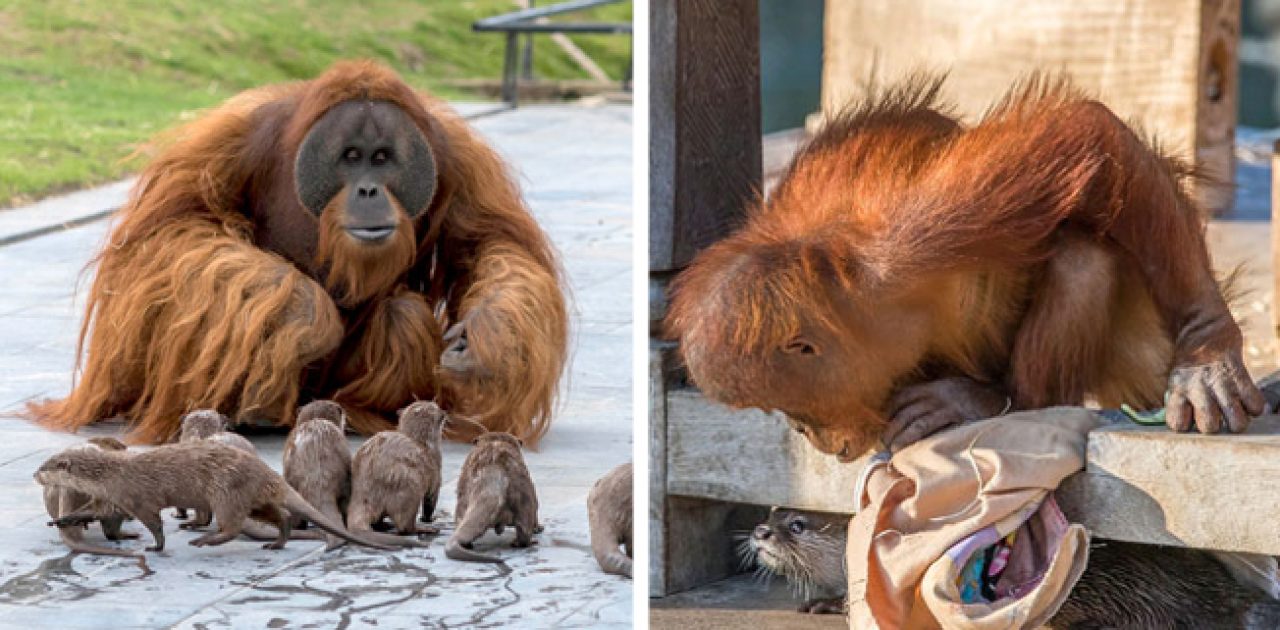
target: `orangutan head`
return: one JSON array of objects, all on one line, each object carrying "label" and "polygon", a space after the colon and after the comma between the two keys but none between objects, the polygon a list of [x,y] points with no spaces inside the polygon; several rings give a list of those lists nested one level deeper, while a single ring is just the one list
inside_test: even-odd
[{"label": "orangutan head", "polygon": [[357,98],[333,104],[307,130],[296,153],[294,168],[295,187],[301,204],[319,219],[317,261],[328,268],[326,284],[344,304],[359,303],[384,290],[412,265],[416,253],[415,224],[429,211],[437,186],[437,166],[433,151],[423,131],[397,102]]},{"label": "orangutan head", "polygon": [[706,249],[675,282],[666,332],[678,339],[690,376],[707,396],[731,406],[783,411],[792,427],[804,434],[817,449],[849,462],[871,446],[885,424],[881,407],[900,377],[914,368],[927,350],[922,331],[928,327],[927,310],[902,296],[885,295],[855,251],[841,251],[836,245],[818,236],[807,240],[761,238],[745,230]]}]

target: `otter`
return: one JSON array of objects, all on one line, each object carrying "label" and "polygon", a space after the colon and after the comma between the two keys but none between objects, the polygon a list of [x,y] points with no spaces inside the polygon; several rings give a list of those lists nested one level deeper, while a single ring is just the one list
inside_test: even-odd
[{"label": "otter", "polygon": [[1046,626],[1053,630],[1073,630],[1091,628],[1160,628],[1179,629],[1224,628],[1259,630],[1280,628],[1280,603],[1253,584],[1241,582],[1212,553],[1197,549],[1128,543],[1111,540],[1097,540],[1091,546],[1087,568],[1057,613]]},{"label": "otter", "polygon": [[[122,531],[122,523],[128,515],[113,505],[95,499],[69,488],[55,485],[45,485],[42,489],[44,503],[50,518],[55,519],[78,512],[90,512],[95,514],[106,539],[114,541],[140,538],[137,533]],[[59,535],[66,546],[74,552],[132,558],[137,559],[140,567],[147,573],[152,572],[146,563],[145,556],[140,553],[85,543],[83,539],[83,526],[58,526]],[[87,443],[73,446],[68,449],[94,449],[114,451],[126,451],[126,445],[115,438],[100,437],[88,439]]]},{"label": "otter", "polygon": [[[1080,630],[1088,628],[1234,628],[1256,630],[1280,628],[1280,603],[1253,584],[1238,579],[1214,554],[1203,550],[1098,540],[1091,547],[1087,568],[1047,627],[1051,630]],[[739,550],[746,559],[758,559],[764,571],[784,575],[806,595],[822,588],[830,593],[845,592],[844,559],[849,516],[773,508],[768,522],[757,527]],[[841,613],[844,609],[844,596],[806,600],[799,611],[813,613]]]},{"label": "otter", "polygon": [[[208,439],[247,451],[256,455],[256,448],[248,439],[227,430],[230,425],[229,418],[214,409],[199,409],[185,414],[180,422],[179,443]],[[210,525],[211,515],[197,511],[194,520],[178,526],[183,529],[198,529]],[[175,517],[181,519],[188,518],[187,508],[180,506],[175,509]]]},{"label": "otter", "polygon": [[[305,499],[336,523],[341,523],[351,492],[351,455],[345,434],[347,415],[339,404],[326,400],[316,400],[300,408],[294,427],[287,436],[283,452],[283,477]],[[343,541],[336,536],[326,535],[328,550],[340,546]],[[295,528],[306,521],[295,515],[292,524]]]},{"label": "otter", "polygon": [[[254,455],[220,443],[201,440],[195,442],[164,445],[135,455],[90,449],[66,451],[55,455],[41,465],[35,474],[36,482],[73,489],[95,499],[114,505],[143,523],[154,537],[154,543],[147,551],[163,551],[165,540],[160,512],[165,507],[181,505],[209,512],[217,517],[218,530],[189,541],[194,546],[220,545],[236,537],[241,531],[246,518],[251,517],[276,525],[279,535],[264,548],[283,549],[291,531],[288,517],[292,514],[302,515],[325,531],[362,545],[382,549],[391,547],[346,531],[340,523],[334,523],[292,489],[285,480]],[[81,524],[96,518],[92,512],[77,512],[54,520],[57,525]]]},{"label": "otter", "polygon": [[522,442],[511,434],[499,432],[487,432],[474,439],[475,445],[465,460],[457,484],[456,528],[445,549],[446,556],[455,560],[500,563],[502,558],[477,553],[471,550],[472,543],[491,527],[500,535],[506,525],[514,526],[517,532],[512,547],[526,547],[533,543],[533,534],[540,530],[537,518],[538,505],[535,488],[521,452]]},{"label": "otter", "polygon": [[417,401],[399,411],[398,430],[379,432],[359,447],[351,461],[352,485],[347,522],[351,530],[391,544],[418,546],[418,541],[371,531],[371,525],[386,516],[390,518],[397,533],[403,536],[440,533],[436,528],[418,525],[417,518],[420,505],[428,522],[435,509],[441,482],[441,438],[448,416],[433,401]]},{"label": "otter", "polygon": [[845,611],[846,577],[844,561],[849,515],[786,509],[773,507],[766,523],[758,524],[738,549],[746,562],[758,562],[760,570],[767,574],[782,575],[804,599],[798,611],[813,614],[841,614]]},{"label": "otter", "polygon": [[256,447],[246,438],[229,430],[230,424],[228,417],[213,409],[200,409],[188,413],[181,420],[181,430],[179,436],[179,443],[202,439],[215,441],[256,454]]},{"label": "otter", "polygon": [[[587,500],[592,552],[600,567],[607,573],[632,577],[633,465],[629,462],[618,466],[602,477],[591,488]],[[625,549],[625,555],[619,551],[619,544]]]}]

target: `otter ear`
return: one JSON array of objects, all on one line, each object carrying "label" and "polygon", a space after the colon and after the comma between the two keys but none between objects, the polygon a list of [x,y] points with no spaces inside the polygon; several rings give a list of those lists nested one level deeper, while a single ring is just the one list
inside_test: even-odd
[{"label": "otter ear", "polygon": [[515,440],[520,447],[523,448],[525,444],[523,440],[520,438],[516,437]]}]

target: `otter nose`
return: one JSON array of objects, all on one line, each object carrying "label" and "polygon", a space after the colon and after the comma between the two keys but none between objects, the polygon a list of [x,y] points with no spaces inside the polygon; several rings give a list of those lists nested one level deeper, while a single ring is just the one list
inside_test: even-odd
[{"label": "otter nose", "polygon": [[753,537],[758,540],[768,540],[772,535],[771,527],[762,524],[757,526],[754,530]]}]

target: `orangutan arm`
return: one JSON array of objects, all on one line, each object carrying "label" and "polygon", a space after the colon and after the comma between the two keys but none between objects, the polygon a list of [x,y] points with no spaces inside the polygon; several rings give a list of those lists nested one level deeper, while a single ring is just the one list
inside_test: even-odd
[{"label": "orangutan arm", "polygon": [[567,320],[564,301],[555,270],[541,265],[531,255],[513,243],[484,244],[477,253],[470,284],[462,298],[456,321],[445,334],[441,363],[445,384],[453,388],[459,412],[479,418],[490,430],[510,432],[533,443],[548,427],[551,409],[565,359]]},{"label": "orangutan arm", "polygon": [[568,322],[560,273],[551,243],[522,200],[519,189],[499,156],[460,119],[439,102],[426,102],[448,139],[449,155],[441,158],[442,193],[447,195],[437,257],[448,307],[448,324],[443,341],[445,348],[440,358],[440,373],[451,412],[472,417],[493,431],[507,431],[533,445],[549,427],[550,417],[567,353]]}]

